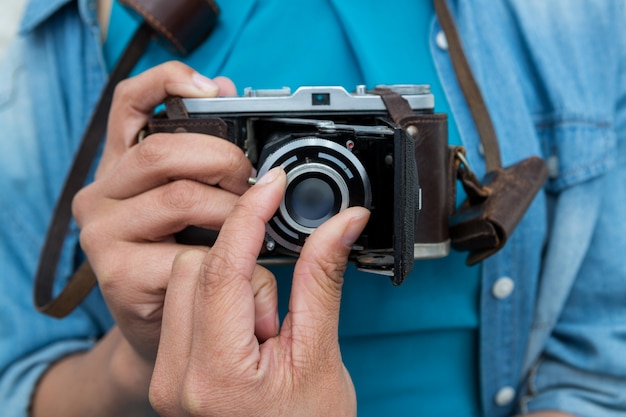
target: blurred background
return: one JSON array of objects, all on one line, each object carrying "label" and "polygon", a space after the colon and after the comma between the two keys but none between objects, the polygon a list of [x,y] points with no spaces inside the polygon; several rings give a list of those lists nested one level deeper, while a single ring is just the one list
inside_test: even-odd
[{"label": "blurred background", "polygon": [[23,8],[26,2],[25,0],[0,0],[0,57],[3,57],[7,43],[14,35],[17,29]]}]

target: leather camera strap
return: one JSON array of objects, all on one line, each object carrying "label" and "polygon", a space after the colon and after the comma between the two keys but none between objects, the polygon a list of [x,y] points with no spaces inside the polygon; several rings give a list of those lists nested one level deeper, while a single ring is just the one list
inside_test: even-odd
[{"label": "leather camera strap", "polygon": [[34,294],[34,303],[39,311],[51,316],[59,318],[66,316],[85,298],[96,283],[96,278],[88,263],[81,265],[58,295],[53,295],[55,278],[63,246],[71,220],[71,206],[73,197],[84,185],[105,133],[114,90],[117,84],[128,76],[152,38],[156,36],[168,46],[181,54],[187,54],[207,37],[217,21],[219,9],[212,0],[118,0],[141,16],[143,20],[109,77],[85,131],[53,214],[40,256],[35,279]]},{"label": "leather camera strap", "polygon": [[449,219],[451,243],[453,248],[463,251],[469,251],[466,263],[470,265],[478,263],[501,249],[527,210],[548,177],[548,170],[545,161],[536,156],[524,159],[503,169],[497,136],[485,101],[462,48],[462,43],[452,16],[445,0],[434,0],[435,10],[440,24],[447,38],[450,56],[457,79],[473,119],[483,148],[487,173],[481,182],[472,172],[465,158],[465,149],[457,147],[453,149],[455,170],[468,198]]},{"label": "leather camera strap", "polygon": [[497,137],[486,105],[479,87],[474,77],[462,47],[462,43],[449,9],[445,0],[435,0],[434,3],[436,13],[440,24],[445,34],[447,39],[450,57],[461,89],[463,93],[472,116],[484,150],[487,171],[501,167],[500,151]]}]

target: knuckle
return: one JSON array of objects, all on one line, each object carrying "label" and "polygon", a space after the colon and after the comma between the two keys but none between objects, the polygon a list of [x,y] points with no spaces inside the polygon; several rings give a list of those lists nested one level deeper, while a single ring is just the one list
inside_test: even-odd
[{"label": "knuckle", "polygon": [[191,180],[178,180],[168,184],[162,189],[162,193],[160,197],[163,206],[169,209],[177,211],[188,211],[198,204],[200,197],[200,190],[201,186],[196,182]]},{"label": "knuckle", "polygon": [[175,390],[168,382],[169,378],[165,377],[159,367],[156,367],[149,388],[149,401],[153,409],[160,415],[170,415],[176,405]]},{"label": "knuckle", "polygon": [[132,96],[133,86],[134,82],[132,78],[128,78],[121,81],[117,84],[114,90],[113,97],[113,103],[119,102],[124,103],[128,101]]},{"label": "knuckle", "polygon": [[223,241],[219,249],[214,248],[210,250],[208,255],[202,265],[202,270],[203,276],[210,277],[225,275],[227,274],[234,277],[243,274],[238,273],[241,257],[238,253],[237,247],[232,243]]},{"label": "knuckle", "polygon": [[182,408],[187,415],[193,417],[206,415],[208,406],[207,401],[203,396],[198,394],[195,390],[184,390],[180,400]]},{"label": "knuckle", "polygon": [[223,393],[221,391],[229,382],[223,379],[220,384],[216,384],[215,377],[208,378],[205,372],[198,368],[189,366],[181,383],[181,389],[178,401],[186,416],[194,417],[220,415],[217,411],[212,409],[215,407],[219,408],[219,403]]},{"label": "knuckle", "polygon": [[198,259],[203,259],[206,255],[208,249],[203,247],[194,247],[187,249],[185,249],[178,253],[175,258],[174,263],[182,265],[195,264]]},{"label": "knuckle", "polygon": [[219,184],[228,188],[234,184],[239,183],[242,179],[247,178],[250,174],[252,167],[249,159],[245,156],[244,151],[237,146],[223,139],[218,139],[219,141],[211,148],[220,156],[214,159],[220,168],[215,173],[215,181]]},{"label": "knuckle", "polygon": [[86,253],[90,253],[94,247],[96,247],[98,242],[101,240],[101,233],[100,229],[97,225],[93,223],[85,224],[80,231],[79,237],[79,241],[82,248]]},{"label": "knuckle", "polygon": [[177,60],[170,60],[159,65],[154,69],[157,71],[163,71],[167,75],[173,74],[177,74],[183,71],[190,72],[192,71],[191,68],[186,65],[182,62]]},{"label": "knuckle", "polygon": [[343,277],[346,267],[346,261],[344,257],[340,257],[337,255],[333,255],[333,258],[337,258],[339,259],[320,260],[318,264],[320,270],[323,274],[331,279],[330,281],[332,285],[336,286],[338,285],[340,286],[343,282]]},{"label": "knuckle", "polygon": [[306,259],[311,259],[309,267],[315,277],[319,281],[327,282],[331,285],[336,286],[341,286],[343,282],[343,276],[345,272],[347,264],[346,254],[341,251],[328,251],[327,249],[316,246],[312,246],[308,248],[311,256]]},{"label": "knuckle", "polygon": [[224,166],[227,172],[234,172],[241,168],[248,160],[245,155],[242,149],[236,146],[232,146],[229,142],[227,147],[226,147],[224,152],[223,159]]},{"label": "knuckle", "polygon": [[250,174],[252,166],[248,158],[245,156],[244,151],[235,145],[223,139],[218,139],[218,141],[211,149],[220,156],[214,159],[219,168],[215,173],[215,177],[214,181],[222,186],[229,188],[247,178]]},{"label": "knuckle", "polygon": [[143,168],[149,168],[159,164],[167,158],[170,153],[168,150],[168,141],[164,134],[154,134],[149,137],[149,139],[145,140],[133,147],[135,153],[135,157],[138,165]]},{"label": "knuckle", "polygon": [[[236,370],[228,372],[217,372],[209,378],[203,369],[188,367],[181,388],[179,403],[186,416],[198,417],[232,415],[224,407],[235,407],[230,411],[235,411],[235,415],[256,415],[262,408],[258,402],[259,396],[258,392],[260,388],[256,383],[256,379],[250,377],[247,373]],[[253,404],[254,410],[250,410],[246,404]],[[250,401],[256,396],[257,401]]]},{"label": "knuckle", "polygon": [[116,241],[115,232],[111,226],[107,217],[108,216],[103,216],[89,215],[87,219],[80,224],[79,241],[81,247],[90,258],[98,259],[102,258],[107,251],[102,251],[101,248],[108,248],[109,250],[114,247],[114,242]]},{"label": "knuckle", "polygon": [[87,188],[83,188],[73,197],[71,209],[72,213],[78,224],[81,228],[83,222],[86,215],[89,211],[89,208],[93,199],[89,194],[90,194],[87,190]]},{"label": "knuckle", "polygon": [[273,274],[266,269],[257,265],[255,268],[255,272],[252,278],[252,283],[254,290],[255,294],[274,294],[277,290],[277,282]]},{"label": "knuckle", "polygon": [[[205,293],[209,295],[219,293],[224,294],[224,290],[228,293],[238,293],[234,289],[244,283],[248,283],[250,279],[244,271],[246,271],[242,257],[238,255],[237,248],[232,245],[228,245],[219,249],[214,248],[209,250],[209,254],[204,259],[201,265],[199,284],[199,288]],[[222,300],[227,305],[226,300]]]},{"label": "knuckle", "polygon": [[320,286],[324,288],[328,298],[333,303],[340,303],[342,289],[344,278],[345,266],[330,263],[328,264],[323,264],[319,265],[319,273],[313,273],[314,279],[318,282]]}]

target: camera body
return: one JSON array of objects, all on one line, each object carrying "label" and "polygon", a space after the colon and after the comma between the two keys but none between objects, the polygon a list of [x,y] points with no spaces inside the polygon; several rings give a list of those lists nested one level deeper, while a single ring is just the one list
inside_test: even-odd
[{"label": "camera body", "polygon": [[[225,126],[225,138],[241,148],[256,168],[259,177],[275,166],[282,165],[288,178],[285,195],[277,211],[267,224],[265,250],[259,262],[269,264],[291,262],[299,253],[307,238],[316,228],[335,214],[351,206],[363,206],[371,211],[370,221],[354,245],[350,258],[360,270],[389,276],[395,284],[400,284],[412,269],[414,260],[445,256],[449,250],[447,235],[438,230],[435,236],[421,236],[418,219],[426,198],[420,183],[422,174],[418,175],[419,145],[414,137],[391,119],[384,102],[379,95],[367,92],[364,86],[357,86],[355,92],[349,94],[343,87],[300,87],[292,94],[288,88],[277,90],[258,90],[246,89],[244,97],[182,98],[185,116],[191,120],[217,120]],[[428,85],[395,85],[384,87],[397,93],[408,102],[415,115],[433,115],[434,99]],[[447,213],[435,216],[440,224],[435,229],[447,228]],[[433,190],[443,196],[446,190]],[[433,188],[443,188],[438,184]]]}]

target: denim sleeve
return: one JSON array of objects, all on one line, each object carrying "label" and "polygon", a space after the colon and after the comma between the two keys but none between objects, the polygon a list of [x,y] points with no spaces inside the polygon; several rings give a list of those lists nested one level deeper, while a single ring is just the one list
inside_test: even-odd
[{"label": "denim sleeve", "polygon": [[[582,417],[622,417],[626,415],[626,261],[626,218],[624,210],[626,206],[626,53],[626,30],[623,24],[626,19],[626,2],[621,1],[623,14],[618,19],[622,28],[613,39],[620,47],[615,49],[622,52],[614,92],[615,114],[611,127],[617,143],[615,165],[601,177],[589,183],[587,199],[599,199],[598,219],[592,217],[582,221],[595,222],[593,236],[559,319],[540,359],[536,364],[528,381],[528,395],[525,403],[526,411],[557,409]],[[589,203],[581,199],[577,203],[584,207]]]},{"label": "denim sleeve", "polygon": [[[63,101],[43,91],[40,97],[32,97],[29,87],[32,81],[29,62],[25,58],[26,47],[19,38],[8,51],[0,68],[0,180],[0,299],[0,414],[5,417],[26,417],[35,385],[44,371],[53,363],[70,354],[90,348],[112,323],[99,293],[95,290],[89,297],[87,303],[63,320],[52,319],[37,312],[33,305],[33,279],[39,252],[60,185],[59,181],[65,174],[67,160],[45,161],[65,145],[56,141],[53,135],[39,135],[35,121],[43,99]],[[59,276],[68,276],[74,263],[77,241],[75,234],[66,244]],[[50,72],[40,61],[36,68],[45,68],[38,75]]]}]

